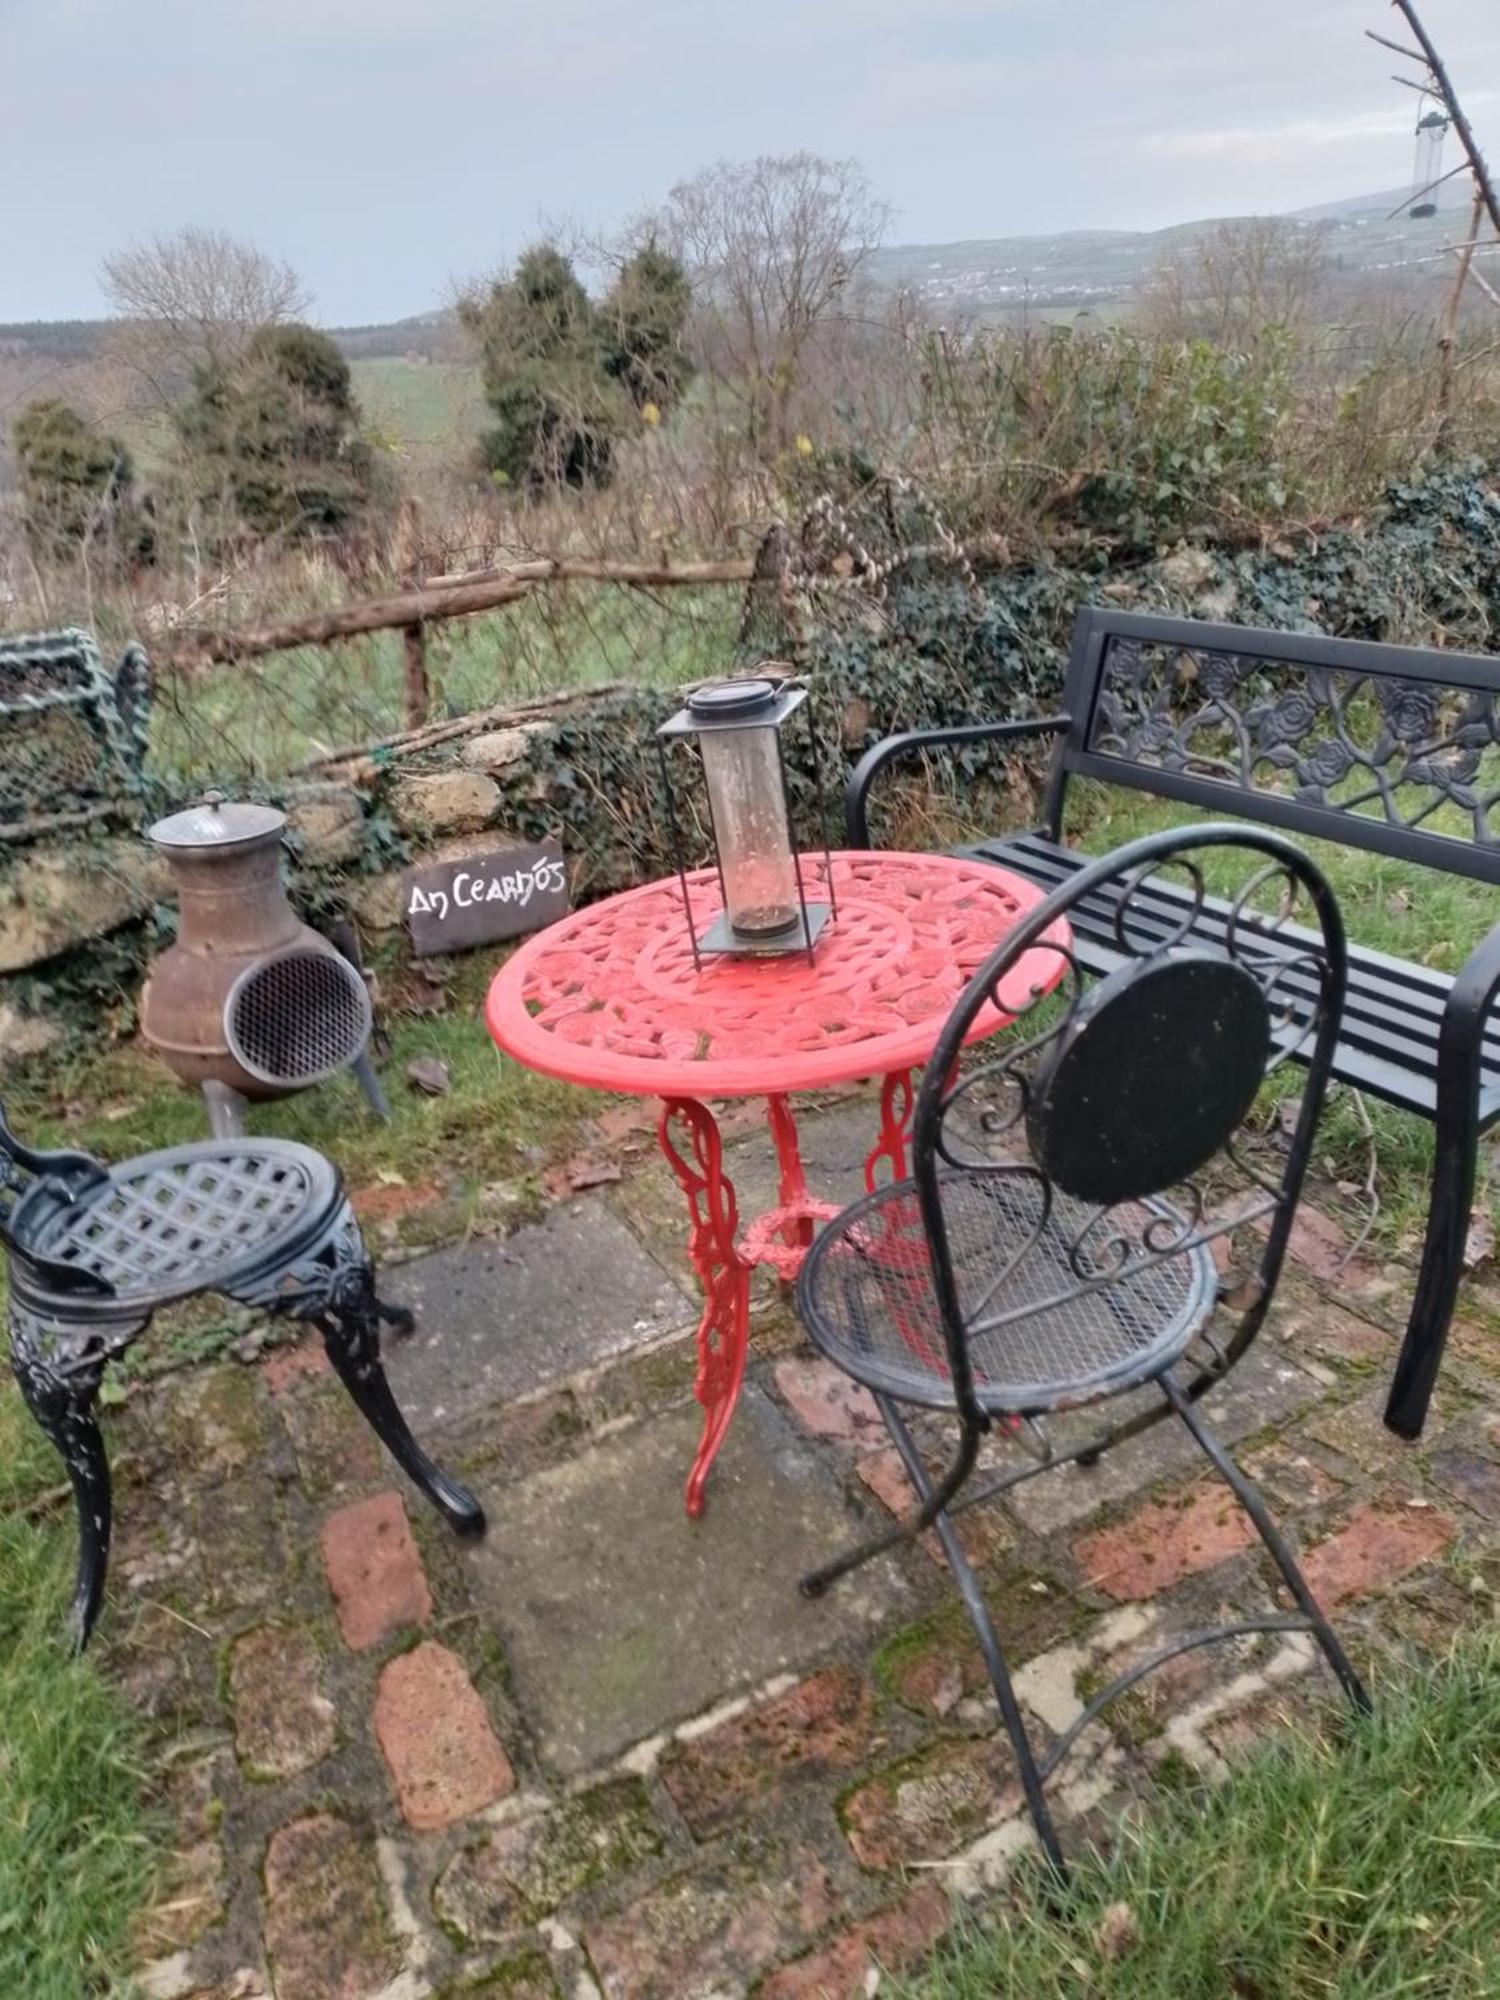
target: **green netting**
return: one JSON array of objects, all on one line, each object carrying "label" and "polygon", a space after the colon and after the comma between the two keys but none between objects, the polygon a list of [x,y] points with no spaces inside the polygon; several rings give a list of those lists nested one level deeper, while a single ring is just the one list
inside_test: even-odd
[{"label": "green netting", "polygon": [[0,639],[0,839],[15,840],[131,800],[140,795],[149,695],[148,662],[140,646],[128,646],[112,674],[104,665],[90,633],[77,629]]}]

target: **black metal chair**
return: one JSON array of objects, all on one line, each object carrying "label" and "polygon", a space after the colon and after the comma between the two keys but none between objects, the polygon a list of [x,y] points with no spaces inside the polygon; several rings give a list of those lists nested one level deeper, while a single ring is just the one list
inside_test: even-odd
[{"label": "black metal chair", "polygon": [[395,1401],[380,1358],[379,1324],[410,1330],[411,1314],[381,1302],[356,1220],[332,1163],[308,1147],[271,1139],[225,1139],[181,1146],[108,1167],[81,1151],[36,1152],[17,1141],[0,1113],[0,1231],[9,1269],[11,1366],[27,1406],[64,1458],[77,1503],[81,1543],[70,1620],[75,1647],[85,1646],[101,1605],[112,1530],[109,1466],[94,1408],[104,1369],[144,1331],[157,1308],[207,1290],[271,1313],[314,1322],[343,1386],[397,1462],[460,1535],[482,1534],[486,1520],[477,1499],[422,1452]]},{"label": "black metal chair", "polygon": [[[798,1277],[797,1306],[813,1341],[832,1362],[872,1391],[920,1502],[912,1520],[853,1549],[802,1580],[809,1596],[901,1540],[935,1528],[981,1646],[1044,1853],[1059,1872],[1064,1863],[1043,1786],[1109,1702],[1165,1660],[1218,1639],[1268,1632],[1310,1632],[1357,1710],[1369,1699],[1259,1495],[1210,1430],[1196,1405],[1249,1348],[1266,1314],[1280,1270],[1338,1035],[1346,965],[1342,923],[1332,893],[1315,867],[1278,833],[1207,824],[1145,838],[1089,865],[1045,899],[977,971],[951,1014],[926,1072],[914,1116],[912,1177],[855,1202],[821,1232]],[[1296,1615],[1269,1615],[1182,1634],[1100,1690],[1044,1756],[1034,1753],[990,1615],[949,1516],[1070,1460],[1092,1465],[1107,1449],[1171,1414],[1181,1420],[1248,1514],[1296,1601]],[[1090,974],[1052,930],[1080,897],[1113,898],[1114,963]],[[1262,1129],[1256,1109],[1265,1077],[1295,1052],[1308,1068],[1289,1143]],[[933,1479],[898,1405],[957,1411],[960,1441],[950,1467]],[[1135,1405],[1066,1448],[1048,1436],[1048,1418],[1132,1393]],[[985,1433],[1002,1420],[1029,1450],[1023,1462],[967,1487]],[[1055,993],[1016,997],[1018,961],[1030,950],[1061,962]],[[1309,904],[1318,942],[1290,955],[1271,940]],[[960,1056],[1003,990],[1011,1025]],[[1228,897],[1209,895],[1204,873],[1241,878]],[[1239,1315],[1226,1335],[1212,1325],[1219,1306]]]}]

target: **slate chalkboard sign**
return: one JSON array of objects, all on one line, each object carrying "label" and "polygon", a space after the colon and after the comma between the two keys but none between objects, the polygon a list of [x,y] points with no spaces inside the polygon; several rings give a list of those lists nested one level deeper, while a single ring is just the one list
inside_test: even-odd
[{"label": "slate chalkboard sign", "polygon": [[501,847],[454,861],[412,867],[402,878],[403,911],[417,955],[447,953],[541,929],[568,913],[568,894],[564,859],[560,845],[551,842],[538,845]]}]

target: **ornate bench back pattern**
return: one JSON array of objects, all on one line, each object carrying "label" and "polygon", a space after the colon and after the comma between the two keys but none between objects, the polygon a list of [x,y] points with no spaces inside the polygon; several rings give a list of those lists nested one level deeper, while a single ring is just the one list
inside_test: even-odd
[{"label": "ornate bench back pattern", "polygon": [[[1074,715],[1086,719],[1075,769],[1135,782],[1207,805],[1222,786],[1222,811],[1275,819],[1307,833],[1419,859],[1456,871],[1500,881],[1500,661],[1357,644],[1320,643],[1339,662],[1329,666],[1258,651],[1221,650],[1182,641],[1106,632],[1097,661],[1095,687]],[[1245,793],[1270,810],[1257,812]]]},{"label": "ornate bench back pattern", "polygon": [[150,692],[147,656],[138,644],[127,647],[113,673],[105,667],[91,634],[78,629],[0,638],[0,840],[19,840],[80,818],[99,817],[138,798],[142,790]]}]

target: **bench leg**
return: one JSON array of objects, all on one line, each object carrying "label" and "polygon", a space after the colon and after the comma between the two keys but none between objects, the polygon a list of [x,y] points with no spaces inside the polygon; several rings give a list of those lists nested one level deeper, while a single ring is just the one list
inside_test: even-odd
[{"label": "bench leg", "polygon": [[1411,1311],[1393,1377],[1384,1417],[1388,1429],[1409,1440],[1421,1435],[1439,1369],[1461,1279],[1477,1167],[1477,1068],[1458,1077],[1444,1067],[1445,1047],[1439,1053],[1435,1170],[1423,1253]]}]

